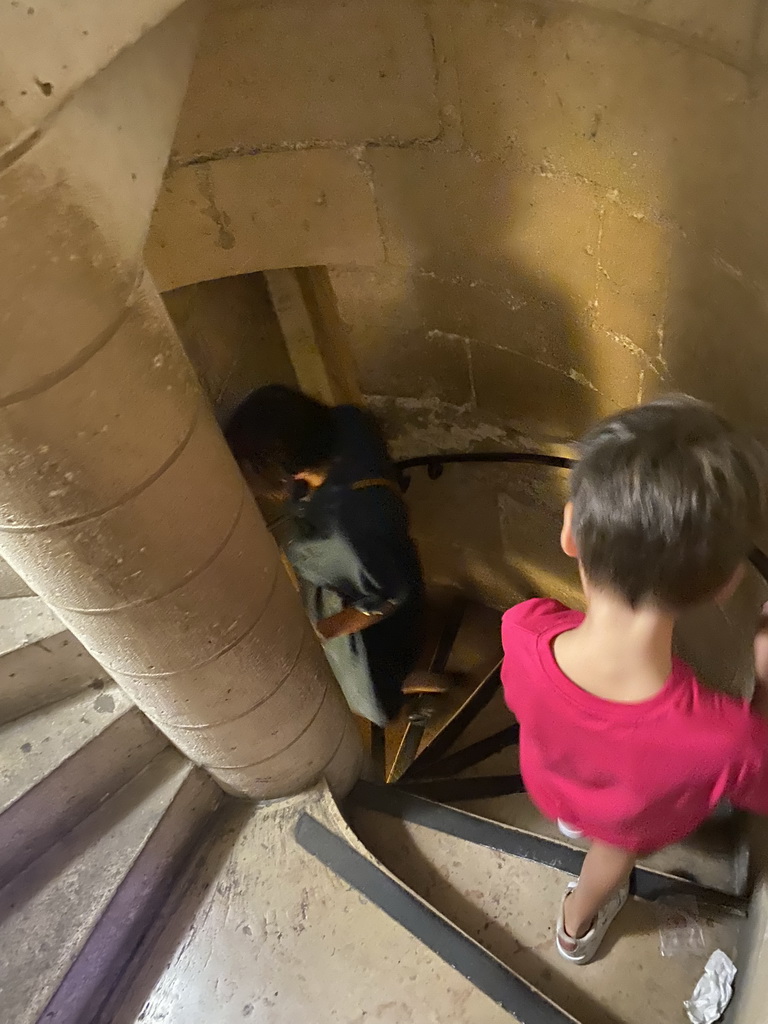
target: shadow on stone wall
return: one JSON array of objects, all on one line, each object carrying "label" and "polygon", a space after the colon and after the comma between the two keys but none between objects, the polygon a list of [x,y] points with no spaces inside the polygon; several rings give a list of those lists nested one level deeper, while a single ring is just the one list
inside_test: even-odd
[{"label": "shadow on stone wall", "polygon": [[[162,286],[266,268],[315,263],[329,265],[368,401],[387,423],[396,454],[550,445],[576,436],[600,415],[674,387],[698,393],[766,437],[761,390],[765,367],[766,117],[756,0],[717,5],[600,0],[600,5],[480,0],[356,0],[355,4],[285,0],[280,4],[243,3],[211,10],[147,251]],[[429,569],[496,603],[505,604],[527,589],[573,594],[574,568],[558,554],[557,535],[565,480],[521,468],[455,469],[433,484],[414,483],[409,498]]]},{"label": "shadow on stone wall", "polygon": [[[341,291],[356,274],[369,298],[347,300],[367,387],[390,420],[399,451],[481,447],[492,439],[515,446],[515,427],[529,438],[571,437],[611,409],[676,388],[701,396],[766,439],[768,430],[760,382],[766,375],[765,231],[768,123],[753,3],[699,21],[673,9],[629,18],[619,2],[615,12],[533,4],[478,4],[445,5],[461,120],[417,154],[413,149],[367,153],[384,234],[387,266],[369,271],[340,271]],[[452,573],[497,602],[506,585],[569,590],[575,580],[556,552],[557,507],[563,491],[561,482],[533,486],[530,472],[490,470],[461,470],[413,496],[415,519],[433,572]],[[719,686],[742,688],[747,678],[744,616],[733,609],[692,615],[682,643]],[[448,517],[444,544],[437,538],[441,503]],[[445,27],[437,36],[438,54],[447,37]]]},{"label": "shadow on stone wall", "polygon": [[[531,433],[542,443],[567,440],[602,414],[599,395],[587,385],[595,376],[586,316],[566,290],[547,274],[528,265],[520,235],[526,236],[546,266],[546,248],[529,213],[532,183],[539,203],[546,203],[546,180],[512,174],[502,162],[481,162],[465,152],[409,152],[407,164],[398,152],[370,154],[384,227],[389,265],[354,273],[359,291],[352,327],[359,354],[364,345],[366,389],[390,398],[374,405],[387,422],[398,452],[529,446]],[[408,499],[428,578],[460,586],[468,595],[502,607],[540,591],[573,598],[577,585],[576,569],[559,550],[559,518],[567,484],[556,472],[538,467],[453,466],[435,483],[423,473],[414,474]],[[597,216],[584,218],[592,227],[597,245]],[[574,250],[589,243],[577,237]]]}]

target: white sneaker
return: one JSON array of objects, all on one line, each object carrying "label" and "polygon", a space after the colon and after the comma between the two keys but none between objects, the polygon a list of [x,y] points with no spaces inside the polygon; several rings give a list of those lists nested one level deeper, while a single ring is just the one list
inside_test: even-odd
[{"label": "white sneaker", "polygon": [[569,883],[562,901],[556,929],[556,943],[558,951],[562,957],[572,963],[584,965],[590,962],[597,952],[612,922],[627,901],[629,890],[627,884],[610,898],[600,909],[590,930],[582,938],[574,939],[567,935],[564,926],[564,907],[566,899],[577,886],[577,880]]},{"label": "white sneaker", "polygon": [[576,840],[584,838],[584,833],[580,830],[568,824],[561,819],[557,819],[557,826],[561,834],[565,837],[572,840]]}]

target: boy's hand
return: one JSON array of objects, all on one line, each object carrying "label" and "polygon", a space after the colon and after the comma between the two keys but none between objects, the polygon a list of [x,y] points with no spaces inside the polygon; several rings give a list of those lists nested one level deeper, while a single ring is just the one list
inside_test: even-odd
[{"label": "boy's hand", "polygon": [[753,646],[754,654],[755,675],[757,684],[761,687],[768,688],[768,601],[762,607]]},{"label": "boy's hand", "polygon": [[768,719],[768,601],[762,607],[753,646],[756,684],[752,702],[752,709],[764,717]]}]

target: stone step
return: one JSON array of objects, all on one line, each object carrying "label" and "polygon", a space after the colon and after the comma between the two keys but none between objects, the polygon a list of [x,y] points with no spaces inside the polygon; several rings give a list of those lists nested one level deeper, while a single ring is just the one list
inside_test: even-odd
[{"label": "stone step", "polygon": [[[743,816],[735,814],[725,818],[716,816],[684,841],[644,858],[643,863],[664,872],[693,879],[700,884],[728,894],[744,895],[748,882],[749,852]],[[436,799],[465,811],[548,838],[561,839],[556,824],[542,816],[525,793],[481,796],[471,799],[451,798],[448,787]],[[513,724],[515,720],[505,704],[500,686],[489,702],[452,745],[446,756],[451,756]],[[518,745],[513,743],[489,757],[456,773],[452,778],[463,779],[501,778],[515,776],[519,773]],[[572,840],[574,846],[584,849],[587,845],[585,841]],[[443,777],[437,765],[433,774],[437,777]],[[424,770],[425,780],[431,773],[427,765]],[[423,795],[430,795],[425,787]]]},{"label": "stone step", "polygon": [[35,596],[0,599],[0,723],[10,721],[85,688],[92,682],[109,682],[109,676],[43,601]]},{"label": "stone step", "polygon": [[34,596],[34,592],[11,567],[5,560],[0,557],[0,600],[29,596]]},{"label": "stone step", "polygon": [[[98,1024],[188,1024],[209,1021],[219,1024],[282,1024],[293,1020],[324,1024],[373,1020],[381,1024],[446,1020],[454,1024],[514,1024],[519,1018],[497,1002],[491,990],[503,1001],[520,979],[376,862],[354,836],[328,795],[318,791],[253,809],[238,809],[230,830],[222,834],[175,911],[147,952],[147,962],[128,990],[116,994],[109,1013],[98,1018]],[[333,867],[324,861],[323,842],[331,847]],[[559,1013],[551,1021],[564,1024],[573,1018]],[[449,961],[453,948],[462,952]]]},{"label": "stone step", "polygon": [[446,753],[446,756],[453,754],[482,739],[493,734],[515,722],[515,718],[509,710],[504,700],[502,688],[499,681],[488,703],[468,724]]},{"label": "stone step", "polygon": [[123,786],[167,746],[167,741],[114,684],[107,687],[87,689],[0,727],[0,886],[5,884],[90,813],[109,795]]},{"label": "stone step", "polygon": [[[738,939],[744,918],[698,909],[704,940],[703,948],[692,954],[662,958],[659,943],[659,918],[653,904],[635,899],[629,901],[608,933],[601,956],[587,967],[568,964],[557,954],[554,941],[554,927],[562,895],[571,876],[549,866],[516,857],[409,820],[397,819],[356,805],[350,821],[364,845],[402,881],[484,947],[583,1024],[646,1024],[650,1021],[684,1021],[683,1000],[688,999],[709,955],[719,947],[736,960]],[[548,1023],[552,1018],[545,1015],[538,1019]]]},{"label": "stone step", "polygon": [[[445,667],[448,672],[456,674],[461,680],[452,690],[435,701],[436,713],[427,724],[419,744],[418,753],[422,754],[492,670],[501,658],[500,625],[500,613],[474,602],[469,602],[466,607]],[[400,716],[386,728],[386,768],[390,771],[408,724],[409,705],[407,703]],[[439,597],[447,601],[448,588],[444,588]]]},{"label": "stone step", "polygon": [[90,1024],[143,938],[173,883],[192,853],[223,795],[208,776],[192,767],[175,750],[164,750],[140,773],[0,891],[0,1001],[3,1020],[20,1024]]}]

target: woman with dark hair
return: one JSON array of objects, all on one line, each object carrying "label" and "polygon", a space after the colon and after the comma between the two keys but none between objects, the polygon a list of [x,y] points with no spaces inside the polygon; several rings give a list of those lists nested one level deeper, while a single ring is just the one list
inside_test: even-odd
[{"label": "woman with dark hair", "polygon": [[254,391],[236,410],[225,433],[232,452],[251,483],[282,491],[288,502],[290,526],[284,549],[301,585],[307,611],[353,712],[381,726],[398,713],[402,703],[401,687],[418,658],[424,587],[418,556],[409,534],[407,511],[399,493],[386,445],[372,416],[353,406],[329,407],[283,385],[270,385]]}]

